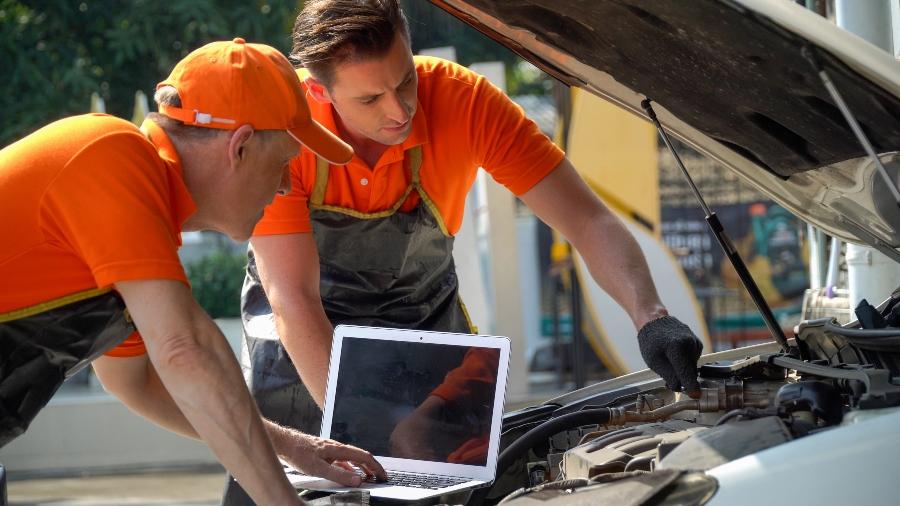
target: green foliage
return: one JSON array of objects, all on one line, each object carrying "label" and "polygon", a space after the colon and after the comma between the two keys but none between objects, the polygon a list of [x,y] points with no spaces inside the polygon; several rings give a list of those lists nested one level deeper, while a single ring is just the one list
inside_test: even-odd
[{"label": "green foliage", "polygon": [[247,263],[246,255],[232,252],[226,249],[222,249],[187,266],[187,274],[192,287],[192,291],[195,298],[211,317],[215,318],[234,317],[240,316],[240,295]]},{"label": "green foliage", "polygon": [[[156,84],[167,76],[174,64],[190,51],[208,42],[240,36],[250,41],[267,43],[287,53],[290,48],[290,32],[303,0],[0,0],[0,62],[3,66],[4,79],[0,85],[0,148],[59,118],[88,112],[91,94],[96,91],[105,101],[108,113],[125,118],[131,118],[135,91],[142,90],[151,97]],[[482,61],[504,61],[507,69],[508,90],[510,94],[540,93],[547,88],[547,76],[519,65],[520,59],[508,50],[428,2],[421,0],[402,0],[411,26],[413,50],[450,45],[456,46],[459,62],[464,65]]]},{"label": "green foliage", "polygon": [[477,62],[501,61],[505,64],[508,94],[512,96],[528,94],[546,94],[551,87],[551,78],[526,62],[509,50],[431,3],[420,0],[401,0],[410,26],[412,48],[415,53],[421,49],[448,46],[455,46],[458,63],[467,66]]},{"label": "green foliage", "polygon": [[298,0],[83,0],[48,0],[34,1],[0,0],[0,55],[4,76],[0,97],[0,109],[3,119],[0,123],[0,146],[4,146],[50,122],[66,116],[88,112],[91,93],[98,92],[105,101],[108,113],[127,118],[131,117],[135,90],[142,90],[151,97],[156,84],[167,76],[173,65],[190,51],[208,42],[240,36],[252,42],[264,42],[287,52],[290,45],[290,31],[299,8]]}]

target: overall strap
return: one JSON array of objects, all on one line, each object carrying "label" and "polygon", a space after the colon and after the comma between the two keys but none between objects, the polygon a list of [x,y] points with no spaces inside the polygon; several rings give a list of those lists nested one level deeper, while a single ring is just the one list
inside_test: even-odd
[{"label": "overall strap", "polygon": [[407,151],[407,158],[412,178],[410,187],[399,204],[403,203],[410,190],[415,189],[419,194],[422,201],[436,221],[441,231],[444,235],[449,237],[451,235],[439,211],[437,206],[424,189],[421,184],[420,171],[423,159],[421,146],[417,146]]},{"label": "overall strap", "polygon": [[316,170],[316,176],[312,193],[310,199],[310,203],[315,206],[321,206],[324,200],[325,192],[327,185],[330,167],[329,162],[321,157],[317,157]]},{"label": "overall strap", "polygon": [[422,163],[422,151],[421,146],[416,146],[407,151],[407,161],[411,176],[411,184],[416,187],[420,186],[420,170]]},{"label": "overall strap", "polygon": [[325,210],[341,212],[363,219],[379,218],[388,216],[396,212],[406,201],[413,189],[422,194],[420,180],[420,170],[422,163],[422,153],[421,146],[416,146],[406,151],[405,164],[410,171],[411,181],[402,195],[390,209],[375,213],[364,213],[357,211],[323,204],[327,185],[330,167],[329,161],[317,156],[316,169],[316,176],[312,192],[309,201],[311,207]]},{"label": "overall strap", "polygon": [[411,176],[411,180],[404,193],[389,210],[390,214],[397,212],[407,200],[412,191],[415,190],[421,194],[420,175],[420,169],[422,162],[422,155],[421,146],[415,146],[407,151],[404,159],[406,167],[408,168]]}]

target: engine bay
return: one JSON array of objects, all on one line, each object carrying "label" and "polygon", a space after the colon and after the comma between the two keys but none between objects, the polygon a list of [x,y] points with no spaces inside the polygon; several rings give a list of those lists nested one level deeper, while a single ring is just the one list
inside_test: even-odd
[{"label": "engine bay", "polygon": [[668,390],[658,382],[643,382],[639,388],[620,388],[589,395],[570,407],[551,403],[510,413],[505,420],[497,480],[492,487],[474,495],[468,504],[497,503],[522,505],[560,499],[562,504],[596,504],[612,501],[621,504],[703,504],[716,492],[716,482],[706,471],[758,452],[852,424],[868,414],[900,411],[900,290],[877,308],[864,303],[857,310],[858,320],[843,327],[830,319],[804,321],[798,326],[786,352],[761,353],[705,363],[699,368],[700,396],[695,399]]}]

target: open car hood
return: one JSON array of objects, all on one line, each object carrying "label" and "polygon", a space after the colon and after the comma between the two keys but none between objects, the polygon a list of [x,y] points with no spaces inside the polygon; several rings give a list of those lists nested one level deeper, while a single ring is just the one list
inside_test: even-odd
[{"label": "open car hood", "polygon": [[871,245],[900,262],[900,211],[890,189],[850,129],[809,62],[800,54],[804,46],[812,47],[877,152],[895,186],[900,177],[900,64],[885,52],[798,5],[782,0],[695,0],[688,2],[639,0],[431,0],[435,4],[493,38],[568,85],[581,87],[645,118],[639,102],[650,97],[664,127],[678,138],[733,170],[765,194],[806,221],[844,240]]}]

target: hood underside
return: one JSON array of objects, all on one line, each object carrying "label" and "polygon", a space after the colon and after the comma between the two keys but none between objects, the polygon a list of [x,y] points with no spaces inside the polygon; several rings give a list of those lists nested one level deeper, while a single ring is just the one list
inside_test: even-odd
[{"label": "hood underside", "polygon": [[643,117],[639,103],[644,97],[653,100],[662,124],[673,134],[743,176],[750,183],[805,220],[845,240],[869,244],[900,261],[900,212],[890,189],[864,151],[808,61],[800,53],[804,46],[812,47],[881,158],[895,186],[900,177],[900,66],[886,53],[814,14],[785,0],[761,1],[693,0],[689,2],[643,0],[431,0],[438,5],[513,50],[567,84],[584,88]]}]

